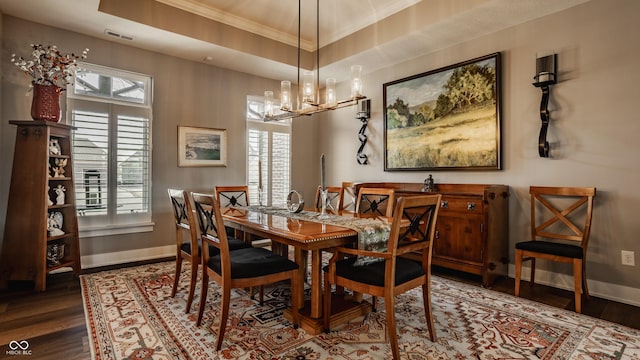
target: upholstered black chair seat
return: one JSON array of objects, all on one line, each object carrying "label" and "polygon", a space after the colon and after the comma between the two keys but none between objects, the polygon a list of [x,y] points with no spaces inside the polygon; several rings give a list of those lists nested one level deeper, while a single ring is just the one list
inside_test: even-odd
[{"label": "upholstered black chair seat", "polygon": [[[297,269],[298,265],[294,262],[263,248],[247,248],[230,251],[231,277],[235,279],[256,277],[278,273],[291,270]],[[217,255],[210,258],[208,262],[208,266],[217,273],[221,274],[220,255]]]},{"label": "upholstered black chair seat", "polygon": [[[376,286],[384,286],[385,274],[385,261],[379,261],[362,266],[353,266],[356,257],[341,260],[336,262],[336,275],[356,282],[368,284]],[[395,286],[396,286],[420,276],[424,275],[424,271],[420,263],[410,260],[402,258],[396,258]],[[328,270],[328,265],[323,268],[326,273]]]},{"label": "upholstered black chair seat", "polygon": [[516,243],[516,249],[531,251],[548,254],[556,255],[578,259],[582,259],[584,255],[582,246],[567,244],[545,241],[539,240],[537,241],[528,241]]}]

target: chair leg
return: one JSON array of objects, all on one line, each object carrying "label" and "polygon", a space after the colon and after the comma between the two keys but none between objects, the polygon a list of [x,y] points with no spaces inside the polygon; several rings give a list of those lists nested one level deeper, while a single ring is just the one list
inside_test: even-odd
[{"label": "chair leg", "polygon": [[182,263],[182,258],[180,252],[177,253],[176,261],[176,265],[174,277],[174,281],[172,289],[171,295],[172,299],[175,295],[177,291],[178,284],[181,271]]},{"label": "chair leg", "polygon": [[536,259],[532,257],[533,258],[530,258],[531,263],[530,282],[530,287],[533,287],[535,282],[535,273],[536,263]]},{"label": "chair leg", "polygon": [[377,298],[376,296],[372,296],[372,312],[377,312]]},{"label": "chair leg", "polygon": [[198,262],[192,260],[191,263],[191,274],[189,290],[186,308],[184,313],[189,313],[193,301],[197,279],[198,269]]},{"label": "chair leg", "polygon": [[399,360],[400,358],[399,352],[397,332],[395,318],[394,298],[392,294],[391,296],[385,296],[384,302],[385,302],[387,329],[388,334],[393,357],[394,360]]},{"label": "chair leg", "polygon": [[586,259],[582,259],[582,285],[583,293],[585,297],[586,301],[590,299],[590,297],[587,284],[586,269]]},{"label": "chair leg", "polygon": [[431,341],[436,342],[437,340],[434,323],[433,317],[431,297],[430,285],[428,281],[427,283],[422,285],[423,302],[429,335]]},{"label": "chair leg", "polygon": [[521,271],[522,269],[522,251],[520,250],[516,250],[515,255],[515,288],[514,295],[519,298],[520,290]]},{"label": "chair leg", "polygon": [[300,323],[299,312],[300,306],[298,297],[294,295],[298,290],[298,271],[294,269],[291,280],[291,293],[292,313],[292,317],[294,329],[298,328]]},{"label": "chair leg", "polygon": [[582,277],[582,260],[578,259],[573,260],[574,281],[575,303],[575,309],[577,313],[581,313],[581,289],[583,280]]},{"label": "chair leg", "polygon": [[222,285],[221,307],[220,314],[220,321],[218,329],[218,336],[216,340],[216,350],[220,351],[222,344],[226,328],[228,317],[230,298],[230,294],[231,290],[228,286]]},{"label": "chair leg", "polygon": [[200,327],[203,316],[204,309],[206,304],[206,300],[208,289],[208,273],[206,268],[203,268],[202,284],[201,289],[201,293],[199,307],[197,320],[196,325]]},{"label": "chair leg", "polygon": [[264,304],[264,287],[265,286],[261,285],[259,287],[259,302],[261,306]]}]

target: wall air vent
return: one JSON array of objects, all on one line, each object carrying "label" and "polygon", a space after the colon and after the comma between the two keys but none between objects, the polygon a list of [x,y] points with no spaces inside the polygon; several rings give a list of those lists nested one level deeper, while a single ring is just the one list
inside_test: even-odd
[{"label": "wall air vent", "polygon": [[107,35],[119,38],[126,40],[133,40],[133,37],[129,35],[121,34],[114,31],[113,30],[105,29],[104,33]]}]

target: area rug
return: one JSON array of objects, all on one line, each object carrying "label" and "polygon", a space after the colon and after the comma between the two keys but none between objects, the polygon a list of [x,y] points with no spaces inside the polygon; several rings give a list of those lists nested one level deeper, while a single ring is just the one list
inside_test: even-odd
[{"label": "area rug", "polygon": [[[161,263],[84,275],[81,280],[87,325],[94,359],[368,359],[390,359],[391,351],[386,337],[384,307],[381,302],[377,312],[352,321],[327,334],[313,336],[300,329],[294,329],[283,316],[290,290],[285,283],[265,289],[265,303],[261,306],[243,290],[233,291],[228,326],[221,351],[215,351],[219,297],[217,285],[211,283],[202,326],[195,327],[198,296],[189,315],[185,313],[189,268],[183,271],[178,292],[174,298],[170,297],[173,280],[174,262]],[[397,297],[396,312],[401,356],[406,359],[640,359],[640,330],[630,328],[474,286],[433,276],[433,306],[437,343],[429,341],[420,291],[416,289]]]}]

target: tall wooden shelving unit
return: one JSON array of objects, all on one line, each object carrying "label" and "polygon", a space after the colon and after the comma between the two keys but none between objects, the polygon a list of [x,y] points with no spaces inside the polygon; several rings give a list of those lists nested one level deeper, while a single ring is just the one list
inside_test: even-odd
[{"label": "tall wooden shelving unit", "polygon": [[[46,291],[46,277],[51,271],[71,267],[77,276],[80,270],[79,243],[71,151],[71,132],[75,127],[48,121],[9,121],[17,127],[14,157],[4,234],[0,259],[0,288],[6,288],[10,281],[33,281],[35,289],[39,291]],[[52,213],[61,213],[63,218],[62,230],[64,234],[51,237],[48,228],[48,219]],[[47,246],[64,244],[64,257],[57,262],[47,261]],[[51,169],[56,168],[56,159],[67,160],[63,176],[55,176]],[[66,189],[64,204],[57,204],[55,189],[60,185]],[[59,154],[50,153],[49,140],[56,139],[61,150]],[[53,202],[51,206],[49,200]]]}]

